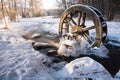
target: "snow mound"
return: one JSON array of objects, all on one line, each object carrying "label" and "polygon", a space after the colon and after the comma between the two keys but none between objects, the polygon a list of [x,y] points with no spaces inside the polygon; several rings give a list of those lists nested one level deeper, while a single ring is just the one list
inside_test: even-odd
[{"label": "snow mound", "polygon": [[73,80],[71,79],[75,80],[74,79],[78,80],[82,80],[88,78],[88,79],[97,80],[112,80],[112,77],[111,76],[105,68],[99,63],[88,57],[82,57],[84,58],[80,58],[76,59],[65,65],[65,67],[64,67],[59,71],[58,71],[57,75],[56,75],[58,79],[56,80],[63,80],[67,79],[70,80],[68,79]]}]

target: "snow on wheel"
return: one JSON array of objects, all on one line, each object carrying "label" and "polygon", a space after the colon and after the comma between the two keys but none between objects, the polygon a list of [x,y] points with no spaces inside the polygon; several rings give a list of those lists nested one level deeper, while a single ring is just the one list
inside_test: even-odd
[{"label": "snow on wheel", "polygon": [[[93,48],[94,47],[96,46],[99,47],[101,42],[103,42],[104,44],[107,34],[107,25],[103,17],[103,16],[100,11],[95,8],[94,7],[85,5],[77,4],[78,5],[74,5],[69,8],[65,10],[60,19],[59,26],[59,34],[60,38],[67,33],[71,33],[75,34],[80,35],[86,39],[84,40],[87,40]],[[89,25],[88,26],[87,20],[91,21],[92,23]],[[90,30],[91,32],[94,31],[93,35],[90,35]]]}]

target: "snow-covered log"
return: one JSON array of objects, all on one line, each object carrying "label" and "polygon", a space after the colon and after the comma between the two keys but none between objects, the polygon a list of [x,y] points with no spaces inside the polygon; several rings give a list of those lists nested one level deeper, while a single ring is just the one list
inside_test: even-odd
[{"label": "snow-covered log", "polygon": [[37,50],[39,50],[49,48],[58,49],[54,46],[49,44],[50,43],[44,43],[36,42],[34,43],[33,41],[33,48]]}]

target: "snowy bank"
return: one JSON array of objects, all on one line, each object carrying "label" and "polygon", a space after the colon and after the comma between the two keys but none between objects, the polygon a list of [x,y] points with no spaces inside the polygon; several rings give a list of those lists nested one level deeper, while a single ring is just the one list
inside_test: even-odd
[{"label": "snowy bank", "polygon": [[[44,54],[34,50],[32,46],[31,41],[23,39],[22,35],[33,30],[39,30],[40,27],[41,29],[54,34],[58,34],[58,25],[59,19],[53,19],[50,17],[41,17],[43,18],[20,19],[20,22],[10,23],[9,24],[9,29],[7,30],[0,30],[0,73],[0,80],[69,80],[73,79],[78,80],[86,78],[89,78],[95,80],[112,80],[110,79],[116,80],[120,80],[120,71],[116,74],[116,78],[113,79],[106,69],[100,64],[92,59],[87,57],[75,59],[69,63],[65,62],[55,63],[52,62],[52,58],[45,55]],[[120,26],[119,22],[108,22],[108,36],[114,36],[120,39],[120,32],[115,32],[115,35],[114,32],[111,30],[118,30],[120,29],[119,26]],[[40,25],[44,25],[44,27],[42,26]],[[42,31],[38,31],[38,33],[40,32]]]},{"label": "snowy bank", "polygon": [[[45,55],[41,54],[37,51],[34,50],[32,46],[31,41],[27,41],[20,36],[21,35],[15,34],[13,34],[15,33],[8,30],[3,30],[5,31],[0,31],[0,56],[1,54],[0,59],[0,80],[27,80],[34,79],[36,80],[37,78],[33,77],[36,76],[38,74],[40,74],[42,77],[38,76],[40,77],[38,79],[41,80],[43,78],[44,80],[48,80],[51,77],[48,75],[49,78],[46,77],[47,73],[48,74],[44,65],[43,64],[43,63],[48,60],[47,59]],[[43,76],[44,74],[46,76],[44,77]],[[41,74],[42,72],[43,74]],[[45,79],[44,78],[47,78]]]}]

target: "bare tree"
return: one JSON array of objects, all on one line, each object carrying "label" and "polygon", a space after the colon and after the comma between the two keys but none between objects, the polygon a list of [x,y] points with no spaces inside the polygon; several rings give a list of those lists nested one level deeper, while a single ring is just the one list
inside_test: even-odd
[{"label": "bare tree", "polygon": [[18,0],[8,0],[8,5],[9,3],[8,8],[9,6],[8,13],[11,21],[16,21],[17,11],[17,3],[16,5],[17,1]]},{"label": "bare tree", "polygon": [[6,7],[5,8],[6,4],[4,1],[5,0],[1,0],[1,6],[3,7],[1,7],[3,18],[2,16],[3,20],[3,28],[6,29],[8,28],[8,24],[6,16],[6,11],[5,13]]},{"label": "bare tree", "polygon": [[41,3],[42,5],[41,0],[8,0],[9,6],[9,12],[8,10],[11,21],[16,21],[16,17],[19,15],[21,15],[23,17],[31,17],[43,15],[43,10],[41,8]]},{"label": "bare tree", "polygon": [[55,13],[57,14],[55,15],[53,16],[57,16],[56,15],[58,16],[62,16],[61,15],[68,7],[66,0],[62,0],[60,1],[56,0],[58,8]]},{"label": "bare tree", "polygon": [[60,1],[56,0],[57,4],[58,2],[58,7],[65,10],[66,8],[67,10],[67,4],[66,0],[62,0]]},{"label": "bare tree", "polygon": [[43,10],[41,8],[42,2],[41,1],[43,0],[30,0],[29,3],[30,8],[30,12],[34,18],[35,15],[35,17],[38,16],[42,16],[43,14]]}]

